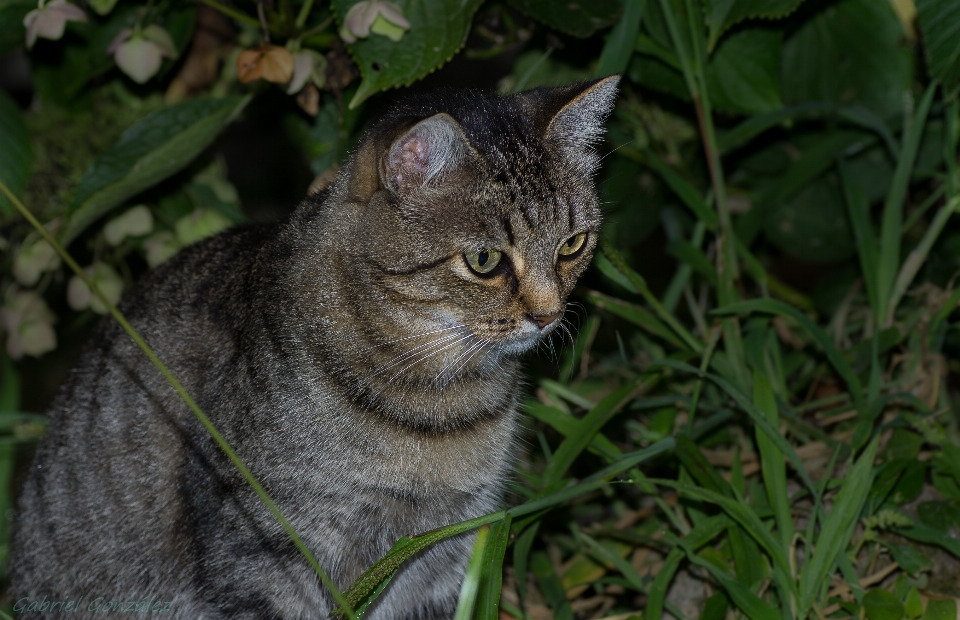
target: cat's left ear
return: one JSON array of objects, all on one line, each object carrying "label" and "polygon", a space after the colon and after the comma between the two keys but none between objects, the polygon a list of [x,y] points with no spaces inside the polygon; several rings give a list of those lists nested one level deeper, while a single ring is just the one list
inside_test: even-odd
[{"label": "cat's left ear", "polygon": [[383,157],[381,169],[381,181],[386,188],[395,193],[405,193],[431,185],[457,169],[470,157],[473,150],[456,120],[448,114],[440,113],[420,121],[400,137],[394,141]]},{"label": "cat's left ear", "polygon": [[599,158],[594,149],[594,145],[602,140],[605,129],[605,121],[613,109],[618,89],[619,75],[615,75],[605,78],[558,90],[557,94],[561,97],[560,101],[554,100],[554,105],[561,106],[548,122],[543,136],[566,151],[569,158],[586,173],[592,173],[599,164]]}]

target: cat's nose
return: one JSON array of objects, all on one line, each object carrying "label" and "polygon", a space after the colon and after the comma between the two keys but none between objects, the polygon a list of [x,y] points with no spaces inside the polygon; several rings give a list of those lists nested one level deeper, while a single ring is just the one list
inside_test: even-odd
[{"label": "cat's nose", "polygon": [[562,315],[562,311],[551,314],[545,315],[530,315],[533,320],[538,326],[541,330],[552,323]]}]

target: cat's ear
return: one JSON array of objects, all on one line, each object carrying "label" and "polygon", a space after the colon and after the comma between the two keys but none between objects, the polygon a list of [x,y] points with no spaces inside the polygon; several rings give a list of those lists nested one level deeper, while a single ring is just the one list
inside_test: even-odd
[{"label": "cat's ear", "polygon": [[605,130],[605,122],[613,108],[616,99],[619,76],[615,75],[591,82],[555,89],[540,100],[545,118],[544,138],[565,150],[568,158],[587,173],[592,173],[600,162],[593,146],[601,141]]},{"label": "cat's ear", "polygon": [[458,168],[472,154],[472,148],[458,123],[448,114],[440,113],[420,121],[393,142],[383,157],[381,168],[381,181],[386,188],[396,193],[403,193],[429,186]]}]

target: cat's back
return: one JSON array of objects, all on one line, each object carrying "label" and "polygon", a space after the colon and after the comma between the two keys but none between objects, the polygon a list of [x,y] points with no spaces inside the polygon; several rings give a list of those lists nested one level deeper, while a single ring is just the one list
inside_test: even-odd
[{"label": "cat's back", "polygon": [[[25,596],[80,596],[86,584],[117,583],[118,564],[156,569],[152,575],[131,575],[131,583],[163,585],[165,578],[188,579],[174,561],[191,555],[191,540],[179,534],[187,508],[178,479],[185,465],[187,445],[205,432],[158,369],[112,317],[104,317],[49,411],[48,433],[41,441],[22,492],[11,566],[12,590]],[[126,296],[118,308],[202,408],[217,394],[241,395],[227,385],[243,379],[246,356],[242,348],[254,314],[255,265],[264,248],[277,235],[275,225],[236,228],[189,247],[145,276]],[[64,569],[74,566],[94,567],[81,573]]]}]

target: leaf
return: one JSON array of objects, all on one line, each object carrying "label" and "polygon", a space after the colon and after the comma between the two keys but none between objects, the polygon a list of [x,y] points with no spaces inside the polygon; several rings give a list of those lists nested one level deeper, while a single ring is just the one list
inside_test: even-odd
[{"label": "leaf", "polygon": [[764,113],[782,107],[779,78],[782,37],[779,31],[765,29],[745,29],[737,32],[725,38],[708,62],[706,73],[706,81],[711,100],[717,109],[752,114]]},{"label": "leaf", "polygon": [[[445,63],[464,45],[472,19],[482,0],[401,0],[397,2],[411,26],[401,40],[396,42],[383,36],[372,35],[348,45],[348,49],[360,69],[362,81],[349,105],[350,109],[356,108],[359,104],[378,91],[408,85],[430,73]],[[351,0],[334,0],[332,6],[341,24],[348,10],[358,2]]]},{"label": "leaf", "polygon": [[595,74],[596,77],[605,77],[612,74],[622,73],[626,70],[633,52],[647,0],[627,0],[625,4],[623,14],[617,24],[612,30],[605,44],[600,56]]},{"label": "leaf", "polygon": [[894,594],[886,590],[878,588],[873,588],[866,593],[863,598],[863,604],[867,617],[871,620],[900,620],[903,616],[905,612],[904,606],[899,602]]},{"label": "leaf", "polygon": [[544,552],[537,552],[532,555],[531,568],[537,579],[544,601],[553,613],[554,620],[574,620],[574,616],[561,581],[557,575],[549,558]]},{"label": "leaf", "polygon": [[844,0],[827,5],[807,21],[784,43],[782,70],[784,98],[790,105],[812,100],[861,105],[885,120],[902,113],[904,95],[910,91],[913,62],[911,49],[903,43],[903,29],[889,2],[874,0]]},{"label": "leaf", "polygon": [[955,97],[960,77],[960,4],[953,0],[917,0],[916,6],[928,70],[931,76],[941,82],[944,89],[951,97]]},{"label": "leaf", "polygon": [[[29,131],[24,121],[17,103],[0,89],[0,179],[14,195],[19,195],[26,186],[32,164],[33,155]],[[14,207],[5,195],[0,194],[0,211],[9,214],[14,212]]]},{"label": "leaf", "polygon": [[709,49],[713,49],[720,36],[729,28],[742,20],[755,18],[770,19],[777,19],[785,17],[792,13],[804,0],[705,0],[706,22],[709,29]]},{"label": "leaf", "polygon": [[242,97],[237,96],[218,99],[200,99],[186,102],[155,112],[130,127],[116,144],[97,158],[87,171],[77,187],[73,203],[68,211],[68,224],[60,237],[65,246],[94,221],[122,202],[172,175],[186,166],[215,139],[222,129],[240,113],[250,100],[250,96]]},{"label": "leaf", "polygon": [[955,620],[957,617],[957,603],[955,599],[950,599],[946,600],[930,600],[924,613],[923,620]]},{"label": "leaf", "polygon": [[[683,342],[650,311],[641,306],[617,299],[598,292],[588,292],[585,297],[599,309],[606,310],[621,317],[678,347],[683,348]],[[611,265],[609,271],[605,268],[611,264],[602,255],[598,255],[594,262],[604,274],[614,278],[613,273],[618,273]]]},{"label": "leaf", "polygon": [[483,557],[483,565],[474,614],[475,620],[497,620],[502,586],[503,562],[507,546],[510,540],[510,536],[512,517],[508,514],[506,518],[491,525],[489,535]]},{"label": "leaf", "polygon": [[621,0],[574,0],[570,1],[546,0],[511,0],[510,4],[550,27],[571,35],[582,38],[587,37],[597,30],[613,24],[619,16],[622,4]]},{"label": "leaf", "polygon": [[822,524],[821,530],[814,546],[814,552],[809,562],[804,565],[800,573],[799,598],[802,612],[799,616],[806,616],[823,584],[833,573],[832,569],[838,554],[843,553],[849,543],[849,538],[852,527],[857,522],[871,485],[873,474],[873,464],[879,441],[878,435],[870,443],[861,454],[860,458],[850,467],[831,509]]},{"label": "leaf", "polygon": [[787,254],[810,262],[827,264],[839,262],[854,254],[856,249],[841,191],[829,177],[821,177],[808,185],[789,200],[773,204],[768,208],[764,223],[764,231],[773,244]]},{"label": "leaf", "polygon": [[4,57],[21,47],[25,44],[26,31],[23,22],[26,15],[32,10],[37,8],[37,2],[30,0],[12,0],[10,1],[0,2],[0,57]]},{"label": "leaf", "polygon": [[475,537],[472,553],[467,566],[461,588],[454,620],[470,620],[473,616],[473,612],[484,567],[484,558],[490,533],[489,524],[480,527]]},{"label": "leaf", "polygon": [[894,559],[904,571],[912,575],[917,575],[922,571],[930,567],[930,562],[924,554],[914,546],[891,544],[893,543],[884,543]]}]

